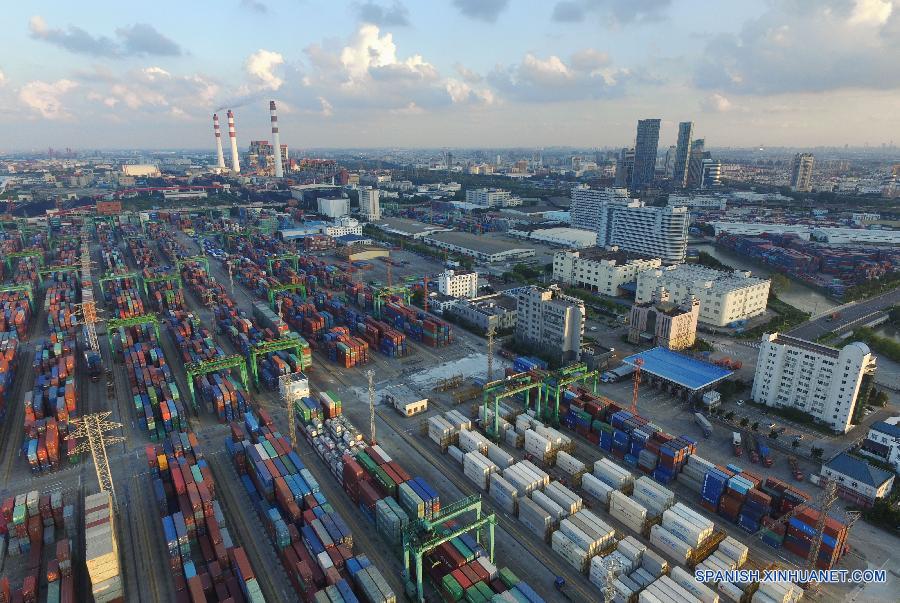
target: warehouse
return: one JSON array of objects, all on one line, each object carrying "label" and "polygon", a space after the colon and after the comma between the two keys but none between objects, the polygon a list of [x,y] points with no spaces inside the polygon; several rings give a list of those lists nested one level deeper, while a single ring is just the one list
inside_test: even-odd
[{"label": "warehouse", "polygon": [[454,252],[473,257],[481,261],[491,263],[535,257],[535,249],[521,247],[513,243],[468,233],[456,232],[440,232],[424,237],[423,241],[427,244]]},{"label": "warehouse", "polygon": [[682,398],[692,401],[698,401],[704,392],[710,391],[734,372],[661,347],[658,347],[624,358],[623,363],[633,366],[639,358],[643,361],[641,368],[645,381]]},{"label": "warehouse", "polygon": [[838,495],[845,499],[862,506],[871,507],[877,499],[884,498],[890,493],[895,477],[892,473],[870,465],[865,461],[842,452],[833,459],[822,466],[821,471],[822,477],[836,482]]},{"label": "warehouse", "polygon": [[551,245],[574,249],[582,249],[595,246],[596,240],[596,233],[592,231],[561,227],[557,228],[541,228],[530,230],[510,230],[507,234],[515,237],[547,243]]},{"label": "warehouse", "polygon": [[393,217],[387,217],[378,222],[376,226],[388,233],[414,239],[421,239],[433,233],[449,231],[450,229],[445,227],[425,223],[403,218]]}]

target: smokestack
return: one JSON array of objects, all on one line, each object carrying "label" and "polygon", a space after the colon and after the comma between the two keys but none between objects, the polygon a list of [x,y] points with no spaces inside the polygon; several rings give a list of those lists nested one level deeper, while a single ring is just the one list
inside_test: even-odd
[{"label": "smokestack", "polygon": [[276,110],[276,105],[273,99],[270,103],[271,124],[273,140],[275,163],[275,177],[279,178],[283,178],[283,170],[281,150],[280,139]]},{"label": "smokestack", "polygon": [[221,168],[225,168],[225,164],[222,144],[219,120],[217,114],[213,114],[213,118],[214,132],[215,136],[217,159],[217,167]]},{"label": "smokestack", "polygon": [[232,170],[236,173],[240,173],[240,166],[238,148],[236,137],[233,111],[229,109],[227,113],[228,124],[232,158]]}]

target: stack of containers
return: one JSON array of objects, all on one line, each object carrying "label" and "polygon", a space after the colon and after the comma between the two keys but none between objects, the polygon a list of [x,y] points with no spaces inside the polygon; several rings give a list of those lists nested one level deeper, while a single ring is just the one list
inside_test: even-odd
[{"label": "stack of containers", "polygon": [[577,486],[581,484],[582,478],[586,471],[586,464],[563,450],[557,453],[556,462],[556,466],[568,476],[570,483]]},{"label": "stack of containers", "polygon": [[330,360],[335,361],[348,368],[368,363],[368,343],[361,339],[351,336],[347,327],[332,327],[323,337],[326,352]]},{"label": "stack of containers", "polygon": [[465,454],[463,464],[463,471],[465,476],[483,490],[488,490],[490,483],[490,477],[493,472],[499,471],[498,466],[479,452],[473,451]]},{"label": "stack of containers", "polygon": [[633,476],[630,472],[609,460],[604,458],[595,462],[593,469],[593,475],[614,489],[627,493],[632,490],[634,482]]},{"label": "stack of containers", "polygon": [[809,500],[809,496],[786,483],[776,478],[768,477],[760,489],[772,498],[772,503],[771,507],[773,517],[778,517],[790,511],[797,506],[806,502]]},{"label": "stack of containers", "polygon": [[743,529],[751,533],[755,533],[760,529],[760,525],[762,518],[769,515],[771,508],[772,499],[769,495],[755,488],[748,491],[747,496],[741,508],[737,523]]},{"label": "stack of containers", "polygon": [[648,517],[653,518],[661,516],[663,512],[674,504],[675,498],[674,493],[645,476],[641,476],[635,482],[632,498],[647,509]]},{"label": "stack of containers", "polygon": [[172,433],[159,445],[148,445],[146,452],[155,499],[168,549],[168,563],[174,579],[176,591],[188,591],[193,600],[210,600],[225,601],[229,598],[243,598],[248,601],[263,601],[261,589],[243,549],[235,545],[225,523],[225,517],[215,496],[216,490],[211,471],[199,448],[194,433]]},{"label": "stack of containers", "polygon": [[487,454],[489,442],[485,437],[478,433],[467,429],[458,429],[459,448],[464,452],[478,452],[483,455]]},{"label": "stack of containers", "polygon": [[180,392],[151,324],[144,324],[127,327],[119,327],[116,333],[124,360],[139,425],[149,432],[151,440],[157,441],[169,432],[187,430],[186,413]]},{"label": "stack of containers", "polygon": [[[363,600],[370,603],[396,603],[396,596],[390,588],[383,576],[364,554],[348,560],[346,567]],[[339,595],[347,602],[354,600],[352,593],[342,592],[338,586]],[[332,592],[328,592],[328,600],[333,602],[337,600]],[[320,599],[322,603],[326,603],[324,599]]]},{"label": "stack of containers", "polygon": [[499,473],[491,473],[489,492],[491,498],[501,509],[515,516],[517,512],[519,492],[516,486],[506,479]]},{"label": "stack of containers", "polygon": [[[14,331],[0,331],[0,423],[5,418],[6,410],[6,402],[7,394],[10,390],[14,381],[15,371],[17,364],[18,334]],[[2,294],[0,294],[0,321],[3,321],[3,307]]]},{"label": "stack of containers", "polygon": [[693,548],[698,548],[713,534],[714,528],[713,522],[696,513],[680,502],[663,512],[661,525],[672,534]]},{"label": "stack of containers", "polygon": [[445,451],[451,443],[457,431],[451,423],[439,415],[435,415],[427,419],[428,427],[428,435],[431,440],[440,446],[441,450]]},{"label": "stack of containers", "polygon": [[678,477],[679,482],[698,494],[702,492],[706,473],[714,467],[714,464],[696,455],[691,455],[687,461]]},{"label": "stack of containers", "polygon": [[[68,421],[76,417],[75,340],[62,340],[63,333],[54,331],[48,339],[40,341],[35,351],[33,366],[35,377],[34,388],[25,394],[25,427],[27,457],[33,474],[53,470],[59,467],[61,455],[68,458],[68,450],[73,447],[64,439],[68,431]],[[61,446],[67,447],[61,454]]]},{"label": "stack of containers", "polygon": [[[811,508],[804,508],[800,513],[790,519],[783,544],[784,548],[804,558],[808,557],[816,532],[816,525],[820,516],[820,512]],[[848,530],[846,525],[831,517],[826,517],[822,541],[816,563],[817,568],[829,570],[839,561],[845,550],[845,544]]]},{"label": "stack of containers", "polygon": [[518,492],[523,496],[529,495],[535,490],[542,490],[549,481],[549,475],[545,483],[543,472],[540,474],[534,471],[522,462],[519,462],[503,470],[502,476],[512,485],[517,488]]},{"label": "stack of containers", "polygon": [[80,298],[77,286],[78,278],[74,272],[53,272],[45,277],[45,282],[50,281],[44,300],[44,309],[47,314],[48,325],[51,331],[59,331],[65,333],[73,332],[78,327],[78,319],[76,315],[77,308]]},{"label": "stack of containers", "polygon": [[642,533],[647,519],[647,509],[618,490],[615,490],[610,493],[610,498],[609,511],[611,516],[621,522],[627,527],[633,531],[638,533]]},{"label": "stack of containers", "polygon": [[755,486],[752,482],[738,474],[733,476],[728,480],[728,484],[719,504],[719,514],[733,523],[737,522],[740,511],[748,494]]},{"label": "stack of containers", "polygon": [[323,419],[334,418],[342,414],[342,404],[340,399],[332,392],[319,392],[318,396],[323,413]]},{"label": "stack of containers", "polygon": [[[184,310],[186,306],[183,291],[176,282],[170,280],[165,281],[151,282],[147,285],[149,298],[151,306],[156,312],[163,313],[169,310]],[[164,276],[173,276],[173,270],[169,267],[148,267],[143,270],[143,279],[158,278]]]},{"label": "stack of containers", "polygon": [[96,603],[105,603],[124,599],[124,586],[122,582],[112,500],[108,493],[101,492],[86,497],[84,502],[85,506],[85,562],[91,584],[91,592]]},{"label": "stack of containers", "polygon": [[732,472],[718,466],[714,466],[705,473],[702,487],[700,504],[704,508],[709,511],[714,513],[718,511],[721,498],[725,491],[728,484],[728,480],[734,475]]},{"label": "stack of containers", "polygon": [[544,489],[543,493],[554,502],[562,508],[567,516],[575,513],[581,509],[583,505],[583,500],[576,494],[557,481],[551,481],[548,486]]},{"label": "stack of containers", "polygon": [[393,497],[389,496],[378,501],[375,506],[376,513],[375,514],[377,531],[390,543],[394,545],[400,544],[402,539],[402,532],[409,524],[409,516],[397,502]]},{"label": "stack of containers", "polygon": [[547,439],[532,429],[528,429],[524,431],[524,447],[527,454],[537,459],[542,463],[548,464],[552,464],[555,456],[555,453],[552,447],[552,443]]},{"label": "stack of containers", "polygon": [[518,499],[518,517],[520,521],[530,531],[546,542],[555,524],[553,516],[541,506],[529,498],[523,496]]},{"label": "stack of containers", "polygon": [[582,478],[582,482],[581,486],[583,493],[588,495],[595,500],[601,507],[608,511],[610,493],[614,489],[609,485],[593,475],[594,474],[585,473]]}]

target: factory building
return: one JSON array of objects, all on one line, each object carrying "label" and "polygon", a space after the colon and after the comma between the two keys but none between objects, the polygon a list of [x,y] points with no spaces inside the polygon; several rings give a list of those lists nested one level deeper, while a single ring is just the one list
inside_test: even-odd
[{"label": "factory building", "polygon": [[514,329],[517,322],[517,302],[514,298],[501,294],[496,294],[470,299],[460,299],[444,312],[449,316],[475,329],[484,335],[492,328],[496,334]]},{"label": "factory building", "polygon": [[336,198],[325,198],[319,197],[317,200],[317,213],[333,219],[341,217],[349,214],[349,199],[344,197]]}]

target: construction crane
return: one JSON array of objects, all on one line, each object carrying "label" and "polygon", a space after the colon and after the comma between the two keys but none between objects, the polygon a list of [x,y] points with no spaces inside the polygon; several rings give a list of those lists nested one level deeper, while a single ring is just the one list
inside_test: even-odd
[{"label": "construction crane", "polygon": [[373,381],[375,372],[371,369],[367,369],[366,373],[368,384],[369,412],[370,426],[370,445],[373,446],[377,444],[375,429],[375,400],[374,383]]},{"label": "construction crane", "polygon": [[89,414],[80,418],[70,419],[70,425],[74,426],[73,431],[67,436],[65,440],[84,440],[75,447],[74,452],[78,454],[90,452],[92,456],[95,469],[101,491],[108,493],[112,499],[114,508],[118,509],[117,499],[106,450],[107,447],[118,443],[124,442],[125,438],[120,436],[106,436],[105,434],[117,429],[122,429],[122,424],[110,421],[111,410],[99,413]]},{"label": "construction crane", "polygon": [[643,358],[639,358],[634,361],[633,388],[632,399],[630,412],[635,415],[638,413],[637,408],[639,389],[641,378],[641,368],[644,363]]},{"label": "construction crane", "polygon": [[493,351],[495,331],[493,327],[490,327],[487,332],[487,372],[486,383],[489,383],[493,381]]}]

